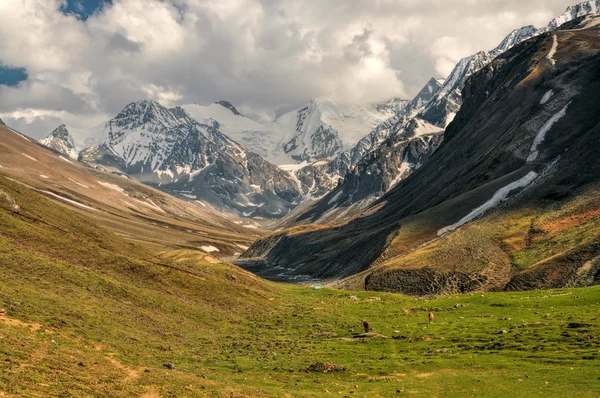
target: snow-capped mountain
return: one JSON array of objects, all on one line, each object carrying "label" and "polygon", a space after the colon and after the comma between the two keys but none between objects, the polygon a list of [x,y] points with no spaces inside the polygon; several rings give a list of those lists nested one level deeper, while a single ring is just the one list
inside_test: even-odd
[{"label": "snow-capped mountain", "polygon": [[[273,159],[285,164],[331,158],[342,151],[344,143],[334,126],[345,133],[347,143],[359,137],[374,124],[389,117],[406,106],[406,101],[396,99],[378,106],[340,105],[322,97],[297,110],[283,115],[272,123],[262,124],[244,116],[230,102],[222,101],[206,107],[190,105],[168,109],[153,101],[142,101],[130,104],[111,120],[89,131],[74,129],[61,125],[40,142],[68,156],[123,172],[143,182],[191,199],[204,198],[212,204],[234,210],[246,216],[273,217],[282,215],[314,190],[321,196],[333,187],[342,174],[333,177],[328,175],[316,186],[316,179],[300,179],[260,158]],[[279,198],[248,199],[248,194],[256,198],[267,191]],[[244,187],[223,188],[223,180],[237,186],[239,181]],[[261,181],[261,173],[276,177],[274,181]],[[206,192],[195,194],[202,188],[217,194],[220,198],[212,197]],[[204,184],[198,183],[197,174],[206,175]],[[238,139],[242,145],[229,138]]]},{"label": "snow-capped mountain", "polygon": [[[304,230],[280,231],[253,244],[243,256],[261,259],[264,268],[287,269],[289,275],[309,275],[319,279],[337,278],[355,275],[343,286],[421,295],[490,290],[513,290],[582,286],[599,283],[597,241],[593,229],[598,206],[597,195],[600,177],[599,134],[600,112],[598,66],[600,55],[600,16],[571,21],[549,34],[539,35],[502,54],[466,81],[462,105],[455,119],[446,129],[444,142],[420,168],[351,220]],[[358,189],[375,179],[372,166],[386,164],[387,152],[375,162],[356,169],[361,179]],[[331,209],[349,191],[339,187],[317,203],[322,209]],[[534,251],[544,253],[531,261],[524,261],[516,268],[514,258]]]},{"label": "snow-capped mountain", "polygon": [[378,112],[382,114],[388,118],[394,116],[405,108],[410,101],[408,100],[396,97],[389,101],[382,103],[373,105],[373,108]]},{"label": "snow-capped mountain", "polygon": [[62,124],[54,130],[47,136],[39,141],[42,144],[77,160],[79,154],[83,149],[96,146],[103,142],[105,138],[104,130],[104,124],[99,125],[91,129],[87,130],[72,128]]},{"label": "snow-capped mountain", "polygon": [[546,28],[541,28],[539,34],[544,33],[548,31],[552,31],[556,29],[562,25],[566,23],[574,20],[580,17],[592,14],[596,14],[600,12],[600,0],[588,0],[572,6],[568,7],[565,12],[551,21]]},{"label": "snow-capped mountain", "polygon": [[295,110],[282,115],[272,122],[260,123],[241,114],[233,105],[226,101],[222,101],[206,106],[191,104],[182,106],[190,115],[201,123],[210,124],[217,123],[219,130],[249,150],[260,155],[267,160],[278,165],[287,165],[331,159],[353,146],[381,122],[393,116],[405,106],[408,101],[395,98],[386,103],[368,105],[339,103],[329,97],[320,97]]},{"label": "snow-capped mountain", "polygon": [[[426,126],[431,131],[438,128],[436,134],[440,138],[431,141],[431,145],[415,146],[424,150],[422,160],[426,160],[431,152],[441,143],[443,130],[451,123],[463,102],[462,91],[468,79],[491,62],[498,56],[524,41],[557,28],[561,24],[582,16],[597,12],[600,8],[600,0],[592,0],[570,7],[560,16],[552,20],[547,27],[539,29],[529,26],[514,30],[495,48],[487,52],[483,51],[462,59],[444,81],[431,80],[415,99],[394,117],[379,125],[350,151],[343,153],[327,164],[307,167],[293,172],[305,187],[317,187],[313,196],[318,197],[331,192],[302,214],[295,215],[294,220],[329,220],[322,217],[334,209],[342,210],[344,206],[359,210],[383,194],[392,185],[379,182],[373,175],[373,170],[386,171],[388,180],[398,182],[407,177],[416,167],[407,168],[400,162],[389,159],[399,152],[389,151],[389,147],[397,144],[399,139],[395,136],[415,126]],[[354,214],[351,210],[345,216]]]},{"label": "snow-capped mountain", "polygon": [[461,91],[467,79],[472,75],[490,62],[494,58],[486,52],[482,51],[468,57],[464,58],[457,64],[440,89],[430,101],[425,106],[419,116],[420,117],[432,124],[445,127],[451,122],[462,104]]},{"label": "snow-capped mountain", "polygon": [[314,198],[322,197],[336,187],[341,179],[350,171],[371,151],[375,149],[400,130],[407,121],[413,118],[438,91],[444,82],[443,80],[432,78],[413,99],[396,108],[395,114],[380,123],[368,134],[361,139],[350,149],[340,154],[329,162],[317,162],[301,168],[295,168],[290,171],[300,182],[306,196]]},{"label": "snow-capped mountain", "polygon": [[210,125],[198,123],[180,107],[169,109],[153,101],[141,101],[127,105],[117,116],[106,123],[103,133],[105,140],[101,145],[86,149],[79,154],[83,162],[113,167],[140,181],[182,198],[192,200],[201,205],[208,204],[226,213],[242,215],[249,217],[276,218],[283,216],[302,199],[296,183],[287,173],[247,150],[220,132],[216,124]]},{"label": "snow-capped mountain", "polygon": [[72,158],[77,158],[78,152],[75,148],[73,137],[72,137],[64,124],[62,124],[54,130],[46,137],[38,142],[59,152],[67,155]]},{"label": "snow-capped mountain", "polygon": [[524,41],[542,34],[553,31],[565,23],[586,15],[597,13],[600,9],[600,0],[589,0],[573,6],[569,6],[564,13],[554,19],[545,27],[537,29],[532,25],[513,30],[496,48],[486,52],[482,51],[460,60],[447,79],[445,83],[434,98],[426,106],[420,117],[435,125],[446,127],[453,119],[456,113],[462,104],[461,92],[468,78],[488,64],[498,56]]},{"label": "snow-capped mountain", "polygon": [[[444,129],[430,124],[420,118],[412,118],[406,123],[399,124],[401,131],[396,131],[380,145],[368,152],[344,175],[343,180],[315,204],[302,213],[294,215],[288,222],[295,223],[309,222],[314,223],[323,223],[335,221],[342,217],[351,216],[359,212],[407,177],[424,164],[439,146],[443,139]],[[399,128],[396,124],[392,129]]]}]

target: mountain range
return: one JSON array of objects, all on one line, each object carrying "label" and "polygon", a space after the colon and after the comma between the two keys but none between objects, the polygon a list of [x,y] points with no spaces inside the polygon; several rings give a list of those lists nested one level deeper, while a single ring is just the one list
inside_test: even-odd
[{"label": "mountain range", "polygon": [[[462,105],[463,98],[462,91],[467,80],[497,57],[522,42],[554,30],[560,25],[586,15],[597,13],[600,9],[600,0],[591,0],[567,8],[565,12],[553,20],[545,27],[538,29],[533,26],[527,26],[514,30],[495,48],[487,52],[481,51],[471,56],[461,59],[445,80],[432,79],[405,110],[380,125],[352,150],[351,161],[334,160],[331,164],[319,166],[329,176],[335,176],[336,181],[344,181],[340,184],[330,184],[326,189],[319,192],[323,197],[318,201],[290,215],[289,220],[282,225],[294,225],[300,223],[323,223],[354,216],[422,165],[437,148],[443,139],[443,131],[453,120]],[[314,174],[313,170],[309,168],[306,172]],[[413,136],[423,136],[416,140]]]},{"label": "mountain range", "polygon": [[[376,105],[340,105],[330,99],[320,98],[295,111],[285,114],[268,124],[262,124],[242,115],[231,103],[222,100],[207,107],[193,104],[169,109],[154,101],[141,101],[127,105],[115,118],[88,131],[75,129],[60,125],[39,143],[83,162],[128,175],[150,185],[185,199],[196,200],[209,204],[234,217],[250,217],[256,220],[279,218],[287,214],[291,208],[303,201],[309,191],[306,181],[299,180],[290,170],[308,162],[325,161],[343,152],[344,146],[351,146],[374,126],[400,112],[409,102],[398,99]],[[327,183],[318,190],[323,195],[332,185]],[[267,160],[281,164],[280,168]]]},{"label": "mountain range", "polygon": [[[293,275],[307,275],[324,279],[349,277],[337,286],[408,293],[417,295],[454,293],[477,290],[512,290],[593,284],[600,281],[597,244],[599,237],[595,222],[600,170],[597,153],[597,138],[600,115],[598,95],[600,48],[600,16],[577,17],[554,30],[540,33],[506,51],[466,79],[462,90],[461,107],[445,131],[443,141],[424,164],[353,218],[318,226],[310,225],[283,230],[257,241],[243,256],[261,265],[266,272],[275,265]],[[333,204],[332,193],[321,200]]]},{"label": "mountain range", "polygon": [[[328,97],[318,98],[293,111],[286,113],[269,123],[260,123],[245,116],[226,100],[207,106],[194,104],[168,109],[152,101],[142,101],[129,105],[112,120],[87,131],[60,126],[40,142],[67,155],[126,174],[165,191],[192,200],[200,200],[236,217],[250,217],[256,220],[284,218],[283,225],[313,222],[323,223],[354,216],[424,164],[444,139],[444,131],[454,118],[462,105],[461,91],[469,78],[502,54],[521,42],[553,30],[561,24],[598,10],[598,1],[594,0],[570,7],[541,30],[528,26],[514,30],[495,48],[487,52],[482,51],[461,60],[446,79],[431,79],[412,101],[397,99],[381,104],[340,104]],[[146,103],[151,103],[153,111],[146,113]],[[304,202],[303,206],[290,213],[291,209]]]}]

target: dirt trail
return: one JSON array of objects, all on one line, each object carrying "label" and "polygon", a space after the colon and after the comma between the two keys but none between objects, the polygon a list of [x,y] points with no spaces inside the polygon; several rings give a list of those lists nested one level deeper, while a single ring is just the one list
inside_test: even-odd
[{"label": "dirt trail", "polygon": [[10,326],[29,328],[33,331],[36,331],[42,328],[42,325],[38,323],[28,323],[21,321],[17,319],[8,317],[5,313],[0,313],[0,322],[1,322]]}]

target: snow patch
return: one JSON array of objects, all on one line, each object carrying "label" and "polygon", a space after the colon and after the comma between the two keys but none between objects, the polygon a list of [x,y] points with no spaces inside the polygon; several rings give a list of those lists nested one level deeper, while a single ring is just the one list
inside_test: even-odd
[{"label": "snow patch", "polygon": [[198,198],[196,197],[198,196],[189,194],[181,193],[181,195],[189,199],[195,200]]},{"label": "snow patch", "polygon": [[244,228],[257,229],[258,227],[254,225],[242,225]]},{"label": "snow patch", "polygon": [[472,211],[456,223],[439,230],[436,234],[439,236],[452,231],[482,215],[491,209],[508,199],[510,193],[516,189],[525,187],[532,183],[537,178],[538,174],[532,171],[520,179],[503,187],[496,192],[491,199]]},{"label": "snow patch", "polygon": [[241,249],[246,250],[250,249],[249,248],[249,246],[241,245],[242,244],[237,244],[235,245]]},{"label": "snow patch", "polygon": [[40,175],[41,178],[45,179],[49,179],[49,177],[45,175]]},{"label": "snow patch", "polygon": [[67,178],[67,179],[76,184],[84,188],[88,189],[90,188],[86,185],[80,183],[68,177]]},{"label": "snow patch", "polygon": [[59,156],[60,159],[68,163],[74,164],[73,163],[71,160],[69,160],[62,156]]},{"label": "snow patch", "polygon": [[161,178],[165,175],[169,176],[170,178],[174,178],[174,175],[172,171],[170,170],[155,170],[154,173],[155,173]]},{"label": "snow patch", "polygon": [[24,153],[22,153],[22,155],[36,162],[38,162],[37,159],[34,158]]},{"label": "snow patch", "polygon": [[543,105],[547,103],[550,99],[553,96],[554,92],[553,90],[550,90],[545,93],[540,102],[541,105]]},{"label": "snow patch", "polygon": [[61,196],[49,191],[44,191],[42,190],[41,192],[45,193],[61,200],[67,203],[71,204],[87,209],[95,211],[97,211],[97,209],[91,207],[81,203]]},{"label": "snow patch", "polygon": [[125,193],[124,189],[120,187],[117,185],[106,182],[100,181],[98,179],[97,183],[103,186],[116,191],[123,194]]},{"label": "snow patch", "polygon": [[553,37],[553,43],[550,51],[546,57],[552,64],[553,66],[556,65],[556,61],[554,60],[554,56],[556,53],[558,46],[558,39],[556,34],[554,34]]},{"label": "snow patch", "polygon": [[201,246],[200,248],[204,251],[208,253],[217,252],[219,252],[219,249],[211,245],[207,245],[205,246]]},{"label": "snow patch", "polygon": [[339,198],[343,192],[341,189],[340,191],[333,196],[328,202],[329,205],[333,203],[334,202],[339,199]]},{"label": "snow patch", "polygon": [[398,173],[392,182],[391,181],[390,188],[392,188],[393,187],[406,178],[407,174],[411,171],[411,164],[407,162],[402,162],[398,171]]},{"label": "snow patch", "polygon": [[538,151],[537,149],[540,144],[544,142],[545,136],[555,123],[559,120],[566,115],[566,112],[570,102],[557,113],[550,118],[542,127],[539,131],[535,138],[530,150],[530,154],[527,159],[527,162],[531,162],[536,160],[538,155]]},{"label": "snow patch", "polygon": [[283,170],[286,171],[290,172],[297,171],[311,164],[305,161],[302,162],[297,164],[287,164],[279,165],[278,167]]},{"label": "snow patch", "polygon": [[452,112],[453,113],[449,113],[448,116],[447,115],[444,125],[445,123],[445,128],[455,119],[456,115],[456,113]]},{"label": "snow patch", "polygon": [[195,170],[189,173],[189,175],[188,182],[192,182],[196,176],[200,174],[203,170],[204,169],[198,169],[200,170]]}]

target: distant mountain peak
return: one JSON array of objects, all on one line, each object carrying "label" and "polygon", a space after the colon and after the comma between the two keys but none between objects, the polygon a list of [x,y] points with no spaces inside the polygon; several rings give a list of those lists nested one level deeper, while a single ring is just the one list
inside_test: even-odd
[{"label": "distant mountain peak", "polygon": [[78,154],[74,140],[72,136],[69,132],[65,124],[61,124],[55,129],[46,137],[39,142],[44,145],[68,156],[72,158],[77,158]]},{"label": "distant mountain peak", "polygon": [[234,115],[239,116],[245,116],[239,112],[234,105],[227,101],[223,100],[215,102],[215,104],[220,105],[230,110]]}]

